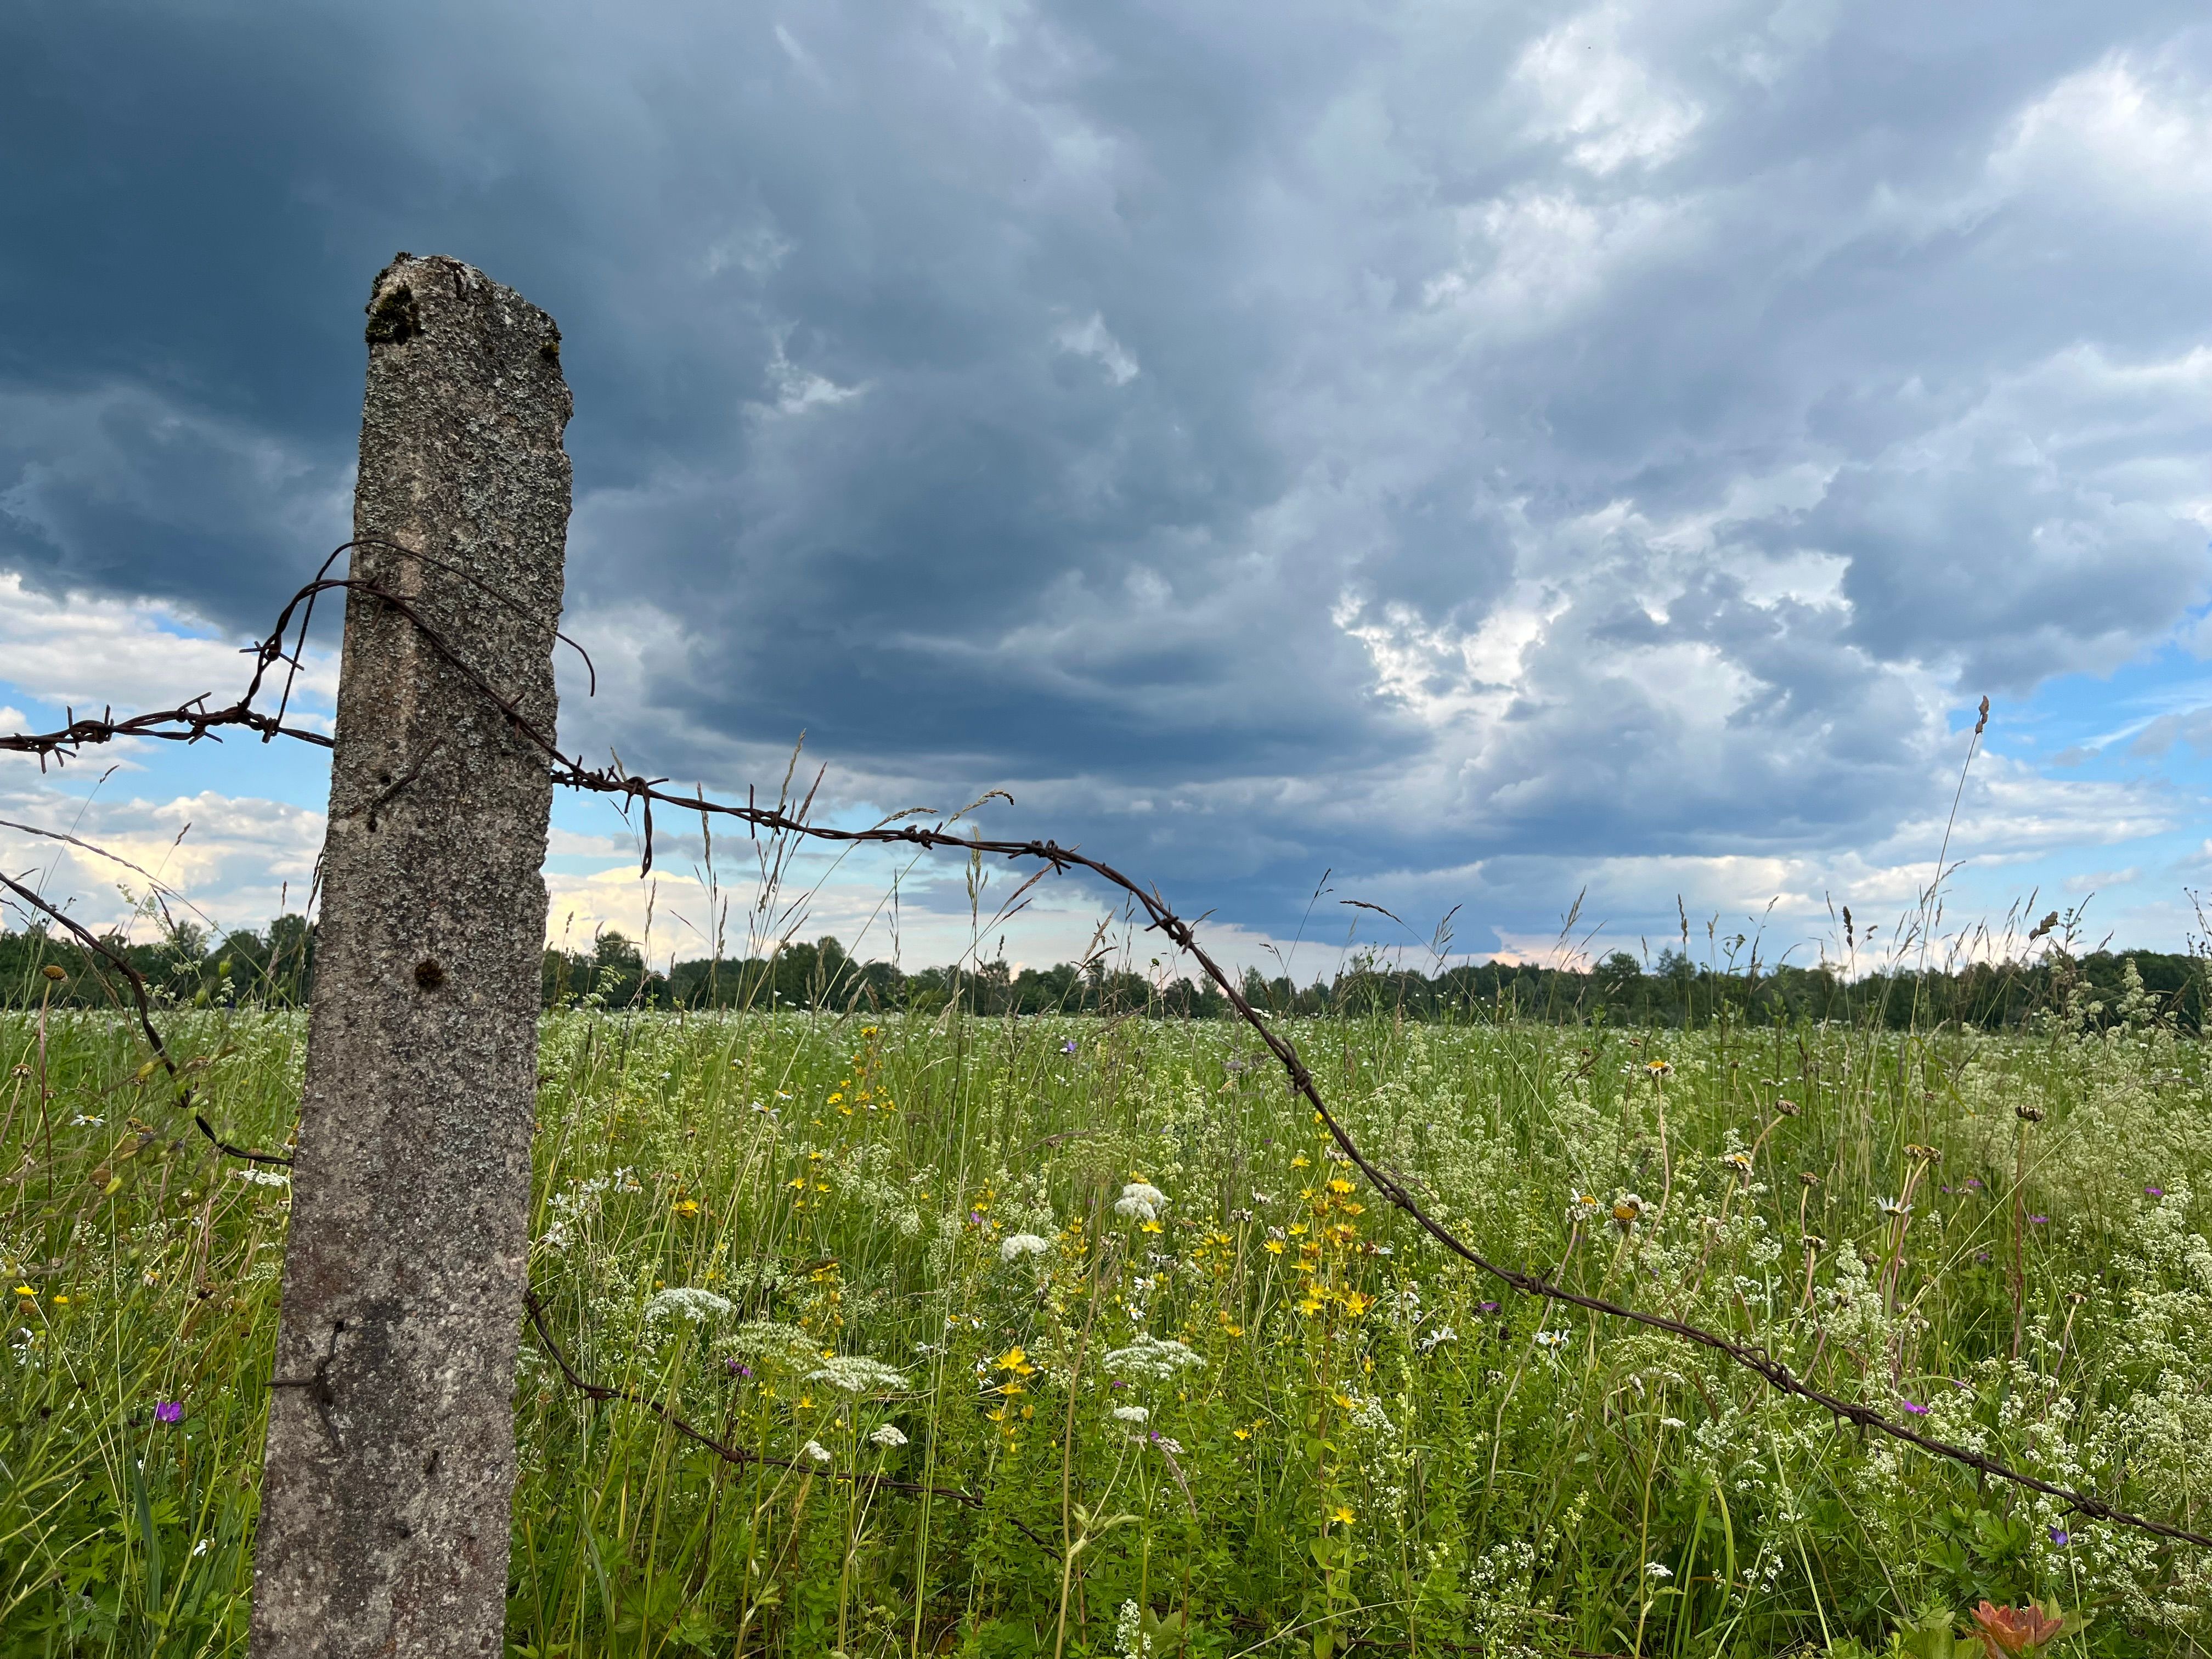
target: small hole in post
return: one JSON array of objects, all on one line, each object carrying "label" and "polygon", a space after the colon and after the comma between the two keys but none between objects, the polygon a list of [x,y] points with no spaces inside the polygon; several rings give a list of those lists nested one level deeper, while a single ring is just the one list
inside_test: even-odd
[{"label": "small hole in post", "polygon": [[418,988],[426,990],[434,989],[441,985],[445,978],[445,971],[435,959],[427,957],[417,963],[414,970],[414,978]]}]

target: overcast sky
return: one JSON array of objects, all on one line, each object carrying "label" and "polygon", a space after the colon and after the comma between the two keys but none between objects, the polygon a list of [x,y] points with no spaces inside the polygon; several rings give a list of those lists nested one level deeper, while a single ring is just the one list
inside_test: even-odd
[{"label": "overcast sky", "polygon": [[[1932,874],[1978,698],[1995,708],[1952,835],[1951,926],[2038,890],[2131,944],[2177,945],[2211,863],[2212,33],[2199,3],[2032,3],[1176,4],[228,4],[28,0],[0,11],[0,707],[39,725],[64,705],[228,688],[242,643],[346,530],[369,281],[397,249],[467,258],[555,314],[576,401],[568,623],[601,664],[601,696],[564,680],[563,741],[720,790],[775,781],[801,729],[841,819],[1008,789],[988,825],[1078,842],[1218,919],[1238,954],[1293,936],[1328,870],[1310,935],[1342,941],[1350,896],[1390,906],[1424,932],[1456,903],[1455,951],[1545,951],[1579,891],[1596,946],[1749,927],[1817,954],[1834,903],[1888,924]],[[0,817],[92,830],[165,868],[222,921],[261,921],[312,865],[325,781],[313,757],[232,747],[0,770]],[[645,900],[611,812],[580,803],[557,814],[554,929],[640,922]],[[957,876],[902,889],[908,962],[938,958],[967,896]],[[1012,952],[1049,959],[1081,942],[1097,896],[1064,890]],[[882,871],[848,866],[818,913],[849,934],[880,896]],[[114,913],[117,871],[63,860],[50,878],[90,915]],[[682,881],[660,894],[662,939],[681,944]],[[5,839],[11,870],[51,860]]]}]

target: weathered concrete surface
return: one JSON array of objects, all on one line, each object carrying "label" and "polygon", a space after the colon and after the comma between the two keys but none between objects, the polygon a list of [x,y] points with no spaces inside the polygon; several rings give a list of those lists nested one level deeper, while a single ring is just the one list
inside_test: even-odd
[{"label": "weathered concrete surface", "polygon": [[[258,1544],[251,1650],[257,1656],[495,1656],[501,1653],[514,1468],[511,1401],[525,1273],[550,784],[542,756],[383,600],[348,594],[317,963]],[[465,264],[403,254],[377,280],[371,303],[355,535],[401,544],[357,549],[351,572],[416,599],[427,619],[543,731],[556,720],[550,654],[561,605],[571,473],[561,438],[571,408],[551,319]],[[468,573],[510,605],[430,561]]]}]

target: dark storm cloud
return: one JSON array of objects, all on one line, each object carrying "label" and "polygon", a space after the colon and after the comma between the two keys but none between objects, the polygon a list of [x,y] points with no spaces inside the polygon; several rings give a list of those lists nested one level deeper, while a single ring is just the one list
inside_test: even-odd
[{"label": "dark storm cloud", "polygon": [[2191,8],[1779,5],[1437,8],[1051,6],[19,7],[0,26],[0,137],[11,163],[0,289],[18,325],[0,331],[0,562],[46,587],[164,596],[250,629],[343,527],[368,277],[399,246],[468,257],[559,316],[578,400],[571,614],[634,706],[568,704],[570,737],[730,782],[799,731],[878,805],[1010,784],[1030,823],[1217,884],[1243,921],[1279,925],[1323,863],[1420,874],[1486,858],[1805,854],[1879,841],[1935,796],[1946,699],[2124,660],[2205,601],[2205,337],[2206,192],[2212,46]]}]

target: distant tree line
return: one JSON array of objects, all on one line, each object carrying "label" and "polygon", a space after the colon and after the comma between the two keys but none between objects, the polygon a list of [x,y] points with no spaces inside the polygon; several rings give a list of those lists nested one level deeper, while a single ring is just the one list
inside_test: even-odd
[{"label": "distant tree line", "polygon": [[[1304,987],[1248,969],[1239,988],[1251,1003],[1277,1017],[1379,1013],[1419,1020],[1538,1020],[1649,1027],[1830,1020],[1897,1027],[1957,1024],[1995,1030],[2021,1026],[2041,1011],[2067,1008],[2091,1024],[2120,1018],[2124,1008],[2153,1009],[2194,1032],[2205,1022],[2208,963],[2196,955],[2102,950],[2078,956],[2056,947],[2037,960],[1847,975],[1832,966],[1718,968],[1668,949],[1649,966],[1623,951],[1585,968],[1549,968],[1498,961],[1422,972],[1369,957]],[[835,938],[788,944],[766,958],[678,961],[665,971],[648,969],[637,944],[609,929],[585,952],[545,951],[541,979],[547,1007],[820,1009],[936,1012],[955,1003],[977,1014],[1099,1013],[1212,1018],[1231,1014],[1227,1000],[1212,985],[1094,962],[1014,970],[1005,961],[903,971],[891,963],[854,961]],[[171,923],[155,943],[108,939],[167,1003],[190,1006],[304,1006],[314,962],[315,926],[296,914],[216,939],[193,923]],[[129,994],[88,966],[75,941],[34,929],[0,933],[0,1006],[112,1006]],[[42,973],[50,962],[64,970],[58,982]]]}]

